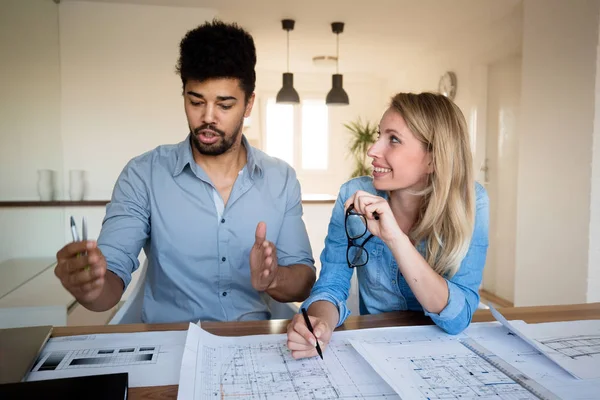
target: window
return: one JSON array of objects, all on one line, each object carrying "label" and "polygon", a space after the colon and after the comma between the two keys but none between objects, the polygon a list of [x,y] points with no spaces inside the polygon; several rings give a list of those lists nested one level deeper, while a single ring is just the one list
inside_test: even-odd
[{"label": "window", "polygon": [[328,109],[324,101],[310,100],[302,102],[302,169],[315,170],[326,170],[328,166]]},{"label": "window", "polygon": [[305,100],[298,106],[286,104],[276,104],[274,98],[269,98],[266,105],[266,122],[265,151],[270,155],[281,159],[287,162],[296,169],[318,171],[327,170],[328,166],[329,142],[328,115],[328,109],[324,101],[309,99]]},{"label": "window", "polygon": [[281,159],[294,166],[294,112],[293,105],[285,104],[279,104],[275,103],[274,99],[269,99],[267,104],[266,139],[266,152],[270,155]]}]

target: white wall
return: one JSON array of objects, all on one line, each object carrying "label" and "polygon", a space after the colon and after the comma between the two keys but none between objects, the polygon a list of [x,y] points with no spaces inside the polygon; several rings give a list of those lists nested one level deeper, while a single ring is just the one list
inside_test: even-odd
[{"label": "white wall", "polygon": [[595,92],[594,126],[593,133],[593,150],[592,173],[590,212],[589,239],[588,278],[587,293],[587,302],[600,302],[600,77],[597,75],[600,70],[600,38],[597,49],[596,75]]},{"label": "white wall", "polygon": [[[0,13],[0,118],[0,200],[37,200],[37,169],[62,170],[62,149],[60,143],[60,87],[58,21],[58,6],[51,1],[41,0],[3,0]],[[0,236],[0,243],[5,241]]]},{"label": "white wall", "polygon": [[585,302],[588,287],[587,283],[590,209],[590,193],[595,82],[598,34],[598,1],[567,2],[558,0],[526,0],[524,4],[521,112],[518,155],[519,164],[517,204],[518,209],[515,283],[515,305],[563,304]]},{"label": "white wall", "polygon": [[483,287],[488,291],[510,302],[514,301],[515,246],[517,182],[518,164],[518,121],[520,97],[521,57],[511,57],[490,65],[488,73],[487,135],[485,156],[488,160],[487,180],[485,185],[490,199],[490,242],[484,274]]}]

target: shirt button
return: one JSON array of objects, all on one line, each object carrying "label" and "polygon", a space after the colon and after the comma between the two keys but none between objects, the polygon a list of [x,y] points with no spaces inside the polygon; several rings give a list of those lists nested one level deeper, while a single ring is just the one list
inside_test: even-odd
[{"label": "shirt button", "polygon": [[392,280],[391,282],[392,284],[396,284],[396,280]]},{"label": "shirt button", "polygon": [[223,217],[221,220],[221,223],[225,223],[225,219]]},{"label": "shirt button", "polygon": [[227,296],[227,292],[223,292],[222,295],[223,296]]},{"label": "shirt button", "polygon": [[226,257],[222,257],[221,261],[222,259],[222,262],[225,262],[226,261]]}]

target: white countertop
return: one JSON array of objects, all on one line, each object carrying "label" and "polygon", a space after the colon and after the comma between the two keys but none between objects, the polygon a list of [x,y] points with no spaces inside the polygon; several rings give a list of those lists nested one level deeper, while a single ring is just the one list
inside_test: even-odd
[{"label": "white countertop", "polygon": [[23,285],[36,276],[52,266],[55,262],[55,258],[47,257],[40,258],[18,258],[10,259],[0,262],[0,300],[9,293]]},{"label": "white countertop", "polygon": [[17,307],[39,307],[58,306],[65,307],[65,311],[76,302],[75,298],[63,287],[60,281],[54,274],[54,264],[43,272],[0,299],[0,308]]}]

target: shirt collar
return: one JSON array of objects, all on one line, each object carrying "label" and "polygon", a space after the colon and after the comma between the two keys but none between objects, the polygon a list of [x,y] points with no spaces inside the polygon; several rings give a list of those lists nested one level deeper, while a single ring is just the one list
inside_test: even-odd
[{"label": "shirt collar", "polygon": [[[177,158],[173,172],[174,177],[179,175],[187,165],[191,165],[196,162],[194,161],[191,147],[190,138],[191,134],[188,134],[185,140],[184,140],[178,144],[176,152]],[[262,177],[263,175],[263,169],[260,160],[260,153],[253,147],[249,143],[246,137],[242,133],[242,143],[245,147],[247,151],[247,160],[246,169],[249,173],[250,177],[253,178],[257,176]]]},{"label": "shirt collar", "polygon": [[251,178],[255,178],[256,176],[261,177],[263,176],[263,170],[262,166],[260,162],[260,153],[253,147],[249,143],[245,135],[242,135],[242,144],[246,147],[247,153],[247,162],[246,166]]},{"label": "shirt collar", "polygon": [[190,134],[188,134],[185,140],[184,140],[177,145],[176,156],[177,157],[175,165],[173,172],[173,177],[178,176],[182,172],[186,165],[190,165],[194,162],[191,148],[190,139]]}]

